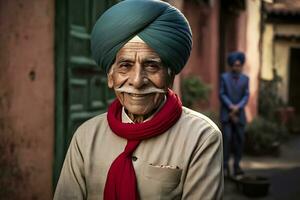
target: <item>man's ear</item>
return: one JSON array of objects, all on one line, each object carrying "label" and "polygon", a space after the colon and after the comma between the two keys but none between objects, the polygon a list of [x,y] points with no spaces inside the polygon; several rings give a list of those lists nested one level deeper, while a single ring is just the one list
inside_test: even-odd
[{"label": "man's ear", "polygon": [[112,89],[114,84],[113,83],[113,79],[112,74],[110,71],[107,75],[107,77],[108,87]]},{"label": "man's ear", "polygon": [[175,75],[173,72],[172,75],[171,73],[168,77],[168,81],[167,79],[168,83],[168,87],[171,88],[172,88],[174,83]]}]

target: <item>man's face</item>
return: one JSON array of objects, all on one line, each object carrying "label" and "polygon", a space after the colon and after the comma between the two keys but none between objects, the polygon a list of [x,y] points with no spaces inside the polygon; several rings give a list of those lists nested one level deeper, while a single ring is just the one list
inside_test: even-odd
[{"label": "man's face", "polygon": [[236,60],[231,68],[232,72],[235,73],[241,73],[242,72],[242,68],[243,66],[239,60]]},{"label": "man's face", "polygon": [[108,86],[114,89],[117,97],[121,103],[127,110],[130,113],[136,115],[148,115],[158,107],[164,98],[165,93],[172,82],[169,77],[166,67],[162,66],[162,62],[157,53],[152,50],[149,46],[139,39],[133,39],[123,46],[116,56],[116,59],[108,75]]}]

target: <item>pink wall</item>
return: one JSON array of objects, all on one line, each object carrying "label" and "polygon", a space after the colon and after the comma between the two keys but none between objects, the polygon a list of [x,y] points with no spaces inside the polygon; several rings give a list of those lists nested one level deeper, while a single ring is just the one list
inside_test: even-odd
[{"label": "pink wall", "polygon": [[207,83],[211,85],[212,89],[211,95],[209,99],[209,109],[218,112],[219,101],[218,98],[219,72],[218,54],[219,36],[219,29],[218,31],[219,23],[219,10],[218,3],[216,0],[212,7],[208,6],[201,6],[186,2],[184,5],[184,13],[190,23],[192,29],[193,35],[193,47],[191,55],[189,60],[185,68],[182,73],[183,78],[189,75],[198,75],[203,80]]},{"label": "pink wall", "polygon": [[[225,28],[224,33],[224,41],[220,41],[219,33],[220,29],[219,19],[220,11],[220,1],[214,1],[213,6],[198,5],[185,1],[183,10],[191,26],[193,34],[193,49],[189,60],[181,75],[183,79],[190,75],[196,75],[202,78],[207,83],[211,85],[212,91],[209,101],[209,105],[200,105],[201,110],[209,109],[218,113],[219,101],[218,95],[219,85],[220,65],[223,63],[219,63],[219,48],[221,43],[224,44],[224,52],[220,52],[223,54],[226,63],[226,58],[229,52],[239,50],[244,51],[248,57],[247,46],[247,23],[248,23],[246,10],[232,13],[225,14],[224,17]],[[251,120],[256,115],[257,109],[256,100],[258,95],[256,90],[250,95],[249,103],[246,108],[248,119]],[[251,82],[258,82],[249,71],[248,61],[245,65],[245,73],[251,77]],[[254,87],[252,83],[250,87]]]},{"label": "pink wall", "polygon": [[0,146],[3,150],[0,160],[0,169],[6,173],[0,181],[0,186],[2,191],[7,197],[1,196],[5,199],[51,199],[52,191],[52,173],[54,137],[54,22],[54,0],[36,0],[26,1],[10,0],[8,1],[0,1],[0,93],[0,136],[2,139]]},{"label": "pink wall", "polygon": [[[256,40],[251,38],[247,38],[247,25],[246,27],[247,21],[249,24],[250,17],[249,19],[247,13],[248,12],[244,11],[240,13],[237,23],[237,27],[239,27],[238,31],[237,29],[238,35],[238,43],[237,50],[244,51],[246,54],[246,62],[244,66],[244,73],[248,75],[250,79],[250,86],[249,84],[250,91],[250,95],[247,106],[246,107],[246,113],[248,122],[252,121],[253,119],[257,114],[257,110],[258,104],[257,106],[258,94],[258,88],[259,82],[258,78],[259,58],[258,47],[257,45],[257,50],[256,55],[251,55],[252,53],[247,51],[247,43],[256,43]],[[252,31],[259,31],[259,29],[255,30]],[[246,40],[248,39],[249,41]]]},{"label": "pink wall", "polygon": [[[250,95],[248,103],[246,107],[247,120],[250,122],[257,114],[257,109],[258,87],[258,78],[259,58],[258,51],[259,49],[257,44],[257,50],[250,52],[249,49],[249,45],[252,46],[259,42],[253,36],[257,35],[257,31],[259,31],[259,24],[252,30],[250,35],[247,35],[247,27],[251,21],[253,17],[249,19],[249,14],[245,9],[233,14],[233,13],[227,15],[226,34],[225,49],[226,47],[226,58],[228,53],[232,51],[243,51],[246,55],[246,62],[244,66],[244,72],[250,79]],[[228,65],[227,68],[228,71]]]}]

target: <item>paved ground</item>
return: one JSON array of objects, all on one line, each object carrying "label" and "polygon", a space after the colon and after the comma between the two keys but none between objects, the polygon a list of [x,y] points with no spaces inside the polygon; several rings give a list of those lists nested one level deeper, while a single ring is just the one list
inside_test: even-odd
[{"label": "paved ground", "polygon": [[261,175],[269,177],[271,182],[269,193],[266,197],[258,198],[253,198],[247,197],[238,190],[236,185],[233,181],[229,180],[225,180],[225,189],[224,200],[250,200],[254,199],[263,200],[300,200],[300,135],[292,135],[288,141],[281,146],[281,152],[279,157],[253,157],[245,156],[241,164],[247,175],[248,174]]}]

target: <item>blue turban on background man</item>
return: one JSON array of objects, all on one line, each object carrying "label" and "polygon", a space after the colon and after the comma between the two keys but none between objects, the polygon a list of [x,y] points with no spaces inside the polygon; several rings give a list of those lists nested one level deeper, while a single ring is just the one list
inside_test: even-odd
[{"label": "blue turban on background man", "polygon": [[228,55],[227,60],[227,61],[229,65],[229,66],[233,66],[236,61],[239,60],[242,65],[244,64],[245,60],[245,54],[243,52],[235,51],[237,52],[232,52]]},{"label": "blue turban on background man", "polygon": [[176,74],[180,72],[188,60],[192,46],[192,35],[190,27],[186,19],[180,11],[167,3],[161,1],[151,0],[125,0],[113,6],[104,13],[97,21],[91,33],[91,47],[92,55],[98,65],[107,73],[114,62],[117,52],[131,39],[137,35],[160,56],[165,66],[168,67]]}]

